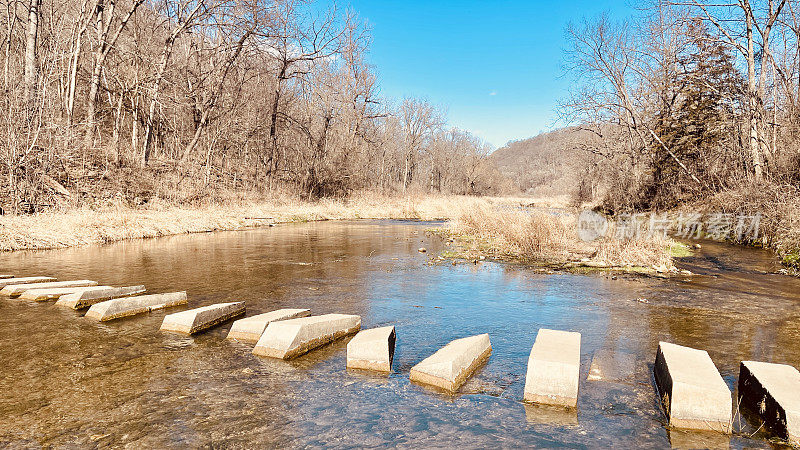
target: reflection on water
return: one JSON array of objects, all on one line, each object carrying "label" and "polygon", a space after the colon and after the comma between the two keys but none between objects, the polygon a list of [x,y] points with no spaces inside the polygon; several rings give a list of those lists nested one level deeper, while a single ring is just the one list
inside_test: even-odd
[{"label": "reflection on water", "polygon": [[[114,285],[146,284],[152,293],[187,289],[191,308],[224,301],[247,301],[248,316],[281,308],[310,308],[314,314],[339,312],[361,314],[364,327],[394,325],[398,333],[393,375],[380,377],[345,370],[346,338],[290,362],[254,357],[250,346],[224,340],[231,323],[191,338],[157,332],[163,316],[180,307],[106,324],[93,323],[51,304],[0,299],[0,359],[4,363],[0,386],[0,442],[17,445],[246,446],[261,444],[276,446],[505,446],[654,447],[708,445],[766,447],[765,435],[742,421],[743,431],[728,439],[667,431],[649,375],[659,340],[708,350],[729,386],[734,387],[740,360],[754,359],[800,366],[800,280],[774,274],[773,260],[764,252],[710,244],[684,264],[699,275],[680,281],[537,273],[521,267],[484,263],[453,266],[425,264],[442,248],[439,242],[423,233],[431,224],[388,222],[292,224],[260,230],[182,236],[73,249],[0,255],[0,272],[91,279]],[[582,373],[577,411],[560,411],[522,405],[527,358],[539,326],[582,332]],[[489,362],[452,397],[408,382],[409,369],[452,339],[489,332],[494,350]],[[599,381],[586,381],[593,360],[607,375]],[[422,245],[430,250],[425,256],[416,251]]]}]

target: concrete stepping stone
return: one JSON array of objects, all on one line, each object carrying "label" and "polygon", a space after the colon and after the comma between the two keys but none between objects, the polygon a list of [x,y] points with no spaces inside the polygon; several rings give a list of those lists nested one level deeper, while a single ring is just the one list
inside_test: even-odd
[{"label": "concrete stepping stone", "polygon": [[70,308],[75,310],[89,307],[100,302],[117,298],[130,296],[144,293],[146,290],[144,285],[120,287],[96,287],[87,289],[82,291],[64,295],[59,298],[55,305]]},{"label": "concrete stepping stone", "polygon": [[577,408],[566,408],[558,406],[530,403],[524,403],[527,424],[536,424],[556,426],[573,426],[579,424],[578,417],[578,412]]},{"label": "concrete stepping stone", "polygon": [[752,361],[743,361],[740,365],[740,371],[738,383],[738,394],[740,398],[740,405],[754,413],[775,433],[795,446],[800,446],[800,372],[795,368],[789,365]]},{"label": "concrete stepping stone", "polygon": [[111,288],[111,286],[95,286],[91,287],[66,287],[62,288],[36,289],[30,289],[23,292],[18,298],[21,300],[27,300],[41,302],[57,299],[64,295],[77,293],[79,294],[86,291],[90,291],[94,289],[104,289]]},{"label": "concrete stepping stone", "polygon": [[13,298],[19,296],[24,292],[31,289],[45,289],[56,288],[79,287],[97,286],[99,284],[95,281],[89,280],[69,280],[71,281],[51,282],[28,283],[24,284],[11,284],[7,285],[0,290],[0,295],[5,295]]},{"label": "concrete stepping stone", "polygon": [[258,341],[253,351],[255,355],[282,359],[286,360],[294,358],[323,345],[345,336],[355,333],[360,329],[361,319],[359,315],[331,314],[305,317],[270,323]]},{"label": "concrete stepping stone", "polygon": [[730,433],[732,416],[732,397],[729,389],[706,351],[691,348],[660,341],[654,367],[654,375],[660,398],[671,427],[701,430],[707,430]]},{"label": "concrete stepping stone", "polygon": [[524,400],[533,403],[571,407],[576,407],[579,383],[581,333],[546,329],[539,329],[529,357],[524,392]]},{"label": "concrete stepping stone", "polygon": [[169,331],[191,335],[210,328],[221,323],[245,313],[245,302],[231,302],[229,303],[221,303],[171,314],[166,316],[163,321],[160,330],[165,331]]},{"label": "concrete stepping stone", "polygon": [[636,358],[634,354],[617,351],[609,349],[602,349],[596,351],[593,356],[589,372],[587,376],[587,381],[608,381],[613,382],[628,381],[632,379],[636,368]]},{"label": "concrete stepping stone", "polygon": [[87,312],[84,317],[94,320],[103,322],[122,318],[144,313],[151,311],[180,305],[187,304],[187,297],[186,292],[176,292],[172,293],[156,294],[119,298],[93,304]]},{"label": "concrete stepping stone", "polygon": [[235,321],[230,330],[227,339],[233,339],[244,342],[256,343],[271,322],[309,316],[310,314],[310,309],[281,309],[241,319]]},{"label": "concrete stepping stone", "polygon": [[391,372],[396,340],[396,334],[394,326],[381,327],[359,331],[356,335],[347,345],[347,358],[346,367],[356,369],[368,370],[382,372]]},{"label": "concrete stepping stone", "polygon": [[56,278],[50,277],[38,276],[33,277],[26,277],[12,278],[0,279],[0,290],[5,287],[9,285],[18,285],[25,284],[38,283],[51,282],[56,281]]},{"label": "concrete stepping stone", "polygon": [[492,349],[488,333],[454,340],[436,352],[413,367],[410,372],[410,380],[416,382],[434,386],[452,392],[457,391],[479,366],[490,357]]}]

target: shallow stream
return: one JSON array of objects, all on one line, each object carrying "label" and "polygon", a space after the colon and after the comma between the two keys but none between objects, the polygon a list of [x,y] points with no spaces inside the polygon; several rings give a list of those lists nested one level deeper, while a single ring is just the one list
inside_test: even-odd
[{"label": "shallow stream", "polygon": [[[248,316],[281,308],[310,308],[314,314],[338,312],[362,315],[362,328],[394,324],[398,333],[393,374],[383,377],[345,371],[346,338],[287,363],[253,356],[249,345],[224,340],[231,322],[191,338],[158,332],[163,315],[186,308],[172,308],[106,324],[85,321],[80,313],[41,304],[0,297],[0,447],[80,446],[181,447],[331,446],[340,447],[402,446],[409,447],[642,447],[697,446],[769,447],[768,434],[738,419],[734,436],[668,431],[649,375],[660,339],[707,350],[731,389],[735,389],[739,360],[752,359],[800,366],[800,280],[775,273],[780,267],[766,251],[709,243],[680,265],[699,275],[669,280],[597,275],[549,274],[518,266],[483,262],[463,264],[432,263],[443,246],[439,239],[425,234],[431,223],[382,221],[292,224],[248,231],[187,235],[62,250],[0,254],[0,273],[55,276],[62,280],[86,278],[113,285],[145,284],[150,292],[188,291],[190,308],[226,301],[246,301]],[[539,327],[582,332],[581,379],[577,412],[521,404],[528,355]],[[454,397],[408,382],[409,369],[452,339],[489,332],[494,352],[488,362]],[[593,358],[607,371],[602,381],[586,381]]]}]

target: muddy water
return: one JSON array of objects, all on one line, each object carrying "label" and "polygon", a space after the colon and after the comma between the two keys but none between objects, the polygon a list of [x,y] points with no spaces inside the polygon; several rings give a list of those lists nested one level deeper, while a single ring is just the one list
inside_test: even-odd
[{"label": "muddy water", "polygon": [[[735,423],[739,431],[732,437],[668,431],[649,375],[659,339],[708,350],[729,386],[735,387],[739,360],[754,359],[800,366],[800,280],[773,274],[778,268],[766,252],[709,244],[683,264],[698,275],[683,280],[613,279],[604,275],[543,274],[526,268],[489,263],[428,265],[442,245],[423,233],[434,224],[387,222],[293,224],[251,231],[191,235],[64,250],[0,255],[0,272],[91,279],[114,285],[146,284],[152,293],[187,289],[191,307],[244,299],[250,315],[288,307],[308,307],[315,313],[360,313],[364,327],[396,325],[398,340],[393,375],[384,377],[344,371],[346,339],[287,363],[252,356],[249,346],[224,340],[230,323],[191,338],[157,332],[165,310],[100,326],[55,306],[0,298],[0,446],[103,446],[158,447],[351,446],[478,447],[498,446],[641,447],[696,446],[766,447],[776,445],[744,420]],[[581,383],[577,413],[522,405],[527,357],[539,326],[583,333]],[[453,397],[408,382],[410,367],[453,339],[488,331],[494,348],[490,361]],[[594,355],[608,366],[606,380],[585,381]],[[426,255],[416,252],[421,245],[430,249]]]}]

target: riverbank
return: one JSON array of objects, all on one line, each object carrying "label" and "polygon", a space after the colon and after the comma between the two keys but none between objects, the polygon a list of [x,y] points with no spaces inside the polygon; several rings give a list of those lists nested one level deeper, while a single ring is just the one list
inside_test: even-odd
[{"label": "riverbank", "polygon": [[[261,201],[246,201],[204,204],[197,206],[179,206],[150,201],[147,207],[135,208],[121,205],[96,209],[76,209],[21,216],[7,216],[0,218],[0,251],[55,249],[171,235],[228,230],[239,230],[283,223],[334,220],[374,219],[449,220],[449,225],[436,230],[449,241],[450,249],[441,254],[442,258],[476,259],[481,258],[529,263],[556,268],[602,270],[647,273],[676,273],[672,259],[675,242],[668,239],[649,239],[622,241],[614,239],[586,242],[579,239],[576,230],[576,215],[557,200],[507,197],[431,196],[390,197],[365,193],[346,199],[327,199],[309,202],[287,197]],[[556,208],[557,213],[544,212],[543,208]],[[520,209],[533,204],[537,205],[535,209]]]},{"label": "riverbank", "polygon": [[224,230],[237,230],[282,223],[327,220],[376,219],[450,220],[455,212],[465,207],[520,206],[520,199],[510,197],[424,196],[391,197],[364,193],[347,199],[326,199],[314,202],[308,202],[288,197],[265,200],[202,204],[197,206],[178,206],[152,201],[143,209],[120,205],[95,209],[83,208],[17,216],[0,216],[0,251],[39,250],[107,243],[124,240]]}]

